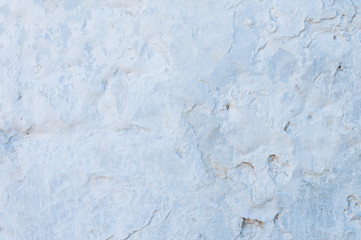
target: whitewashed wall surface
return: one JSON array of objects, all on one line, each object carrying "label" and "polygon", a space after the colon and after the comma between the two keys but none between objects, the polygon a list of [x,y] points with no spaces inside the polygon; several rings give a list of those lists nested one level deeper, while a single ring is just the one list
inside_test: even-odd
[{"label": "whitewashed wall surface", "polygon": [[242,239],[309,240],[361,240],[361,0],[0,0],[0,240],[11,240],[238,240]]}]

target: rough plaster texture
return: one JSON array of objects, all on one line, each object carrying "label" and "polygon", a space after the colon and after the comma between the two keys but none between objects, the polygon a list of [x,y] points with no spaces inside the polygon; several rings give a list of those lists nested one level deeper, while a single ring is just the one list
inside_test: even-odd
[{"label": "rough plaster texture", "polygon": [[330,239],[361,239],[361,0],[83,0],[0,0],[0,239],[52,239],[149,240]]}]

